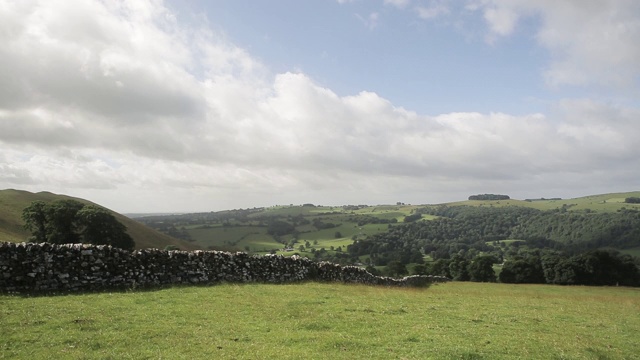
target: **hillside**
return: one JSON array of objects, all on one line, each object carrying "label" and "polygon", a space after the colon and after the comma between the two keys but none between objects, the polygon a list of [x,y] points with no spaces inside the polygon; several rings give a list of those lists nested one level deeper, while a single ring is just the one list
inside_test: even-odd
[{"label": "hillside", "polygon": [[[253,253],[263,253],[275,252],[288,255],[296,253],[317,259],[324,259],[340,262],[345,253],[338,253],[337,248],[344,250],[357,239],[361,240],[373,235],[388,232],[390,228],[403,224],[406,217],[419,212],[423,213],[420,222],[433,219],[443,215],[427,210],[443,207],[457,208],[470,207],[482,209],[498,209],[505,208],[509,212],[525,209],[544,211],[556,210],[571,213],[614,214],[626,209],[640,209],[640,204],[627,204],[623,201],[628,197],[640,197],[640,192],[629,192],[594,195],[574,199],[496,200],[469,200],[433,205],[378,205],[374,206],[358,205],[333,206],[295,205],[201,213],[147,216],[137,219],[157,230],[178,238],[193,241],[203,248],[234,251],[249,251]],[[287,232],[285,228],[277,234],[270,233],[269,226],[279,221],[291,224]],[[363,262],[361,258],[344,261]]]},{"label": "hillside", "polygon": [[363,205],[325,206],[307,204],[272,207],[174,215],[160,215],[143,217],[136,219],[148,226],[172,236],[191,241],[206,249],[232,251],[246,251],[256,254],[276,253],[286,255],[298,254],[317,260],[329,260],[342,263],[354,263],[351,259],[346,259],[346,248],[357,239],[363,239],[368,236],[386,231],[393,224],[403,223],[406,217],[414,212],[419,206],[403,205],[389,205],[367,206]]},{"label": "hillside", "polygon": [[[19,242],[25,241],[29,235],[28,231],[24,230],[21,215],[24,208],[34,201],[40,201],[49,202],[66,199],[71,200],[75,200],[87,204],[97,205],[87,200],[45,192],[33,193],[26,191],[9,189],[5,190],[0,190],[0,241]],[[173,245],[185,250],[195,250],[199,246],[172,237],[168,235],[161,233],[125,216],[112,211],[117,220],[127,227],[127,231],[134,240],[136,244],[136,248],[164,248],[169,245]]]},{"label": "hillside", "polygon": [[454,206],[478,206],[501,207],[512,206],[533,208],[540,210],[550,210],[566,208],[567,210],[574,211],[588,210],[594,212],[614,212],[624,208],[635,208],[640,209],[640,205],[636,204],[629,204],[625,203],[625,198],[632,197],[640,197],[640,190],[635,192],[615,193],[600,194],[568,199],[549,199],[521,200],[512,199],[506,200],[489,200],[485,201],[469,200],[447,203],[441,205]]}]

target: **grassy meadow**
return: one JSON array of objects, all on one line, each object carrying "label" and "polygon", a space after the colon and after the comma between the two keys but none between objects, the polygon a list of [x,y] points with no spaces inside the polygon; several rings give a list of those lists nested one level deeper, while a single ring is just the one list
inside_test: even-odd
[{"label": "grassy meadow", "polygon": [[408,289],[313,283],[288,285],[230,284],[208,287],[175,287],[161,290],[33,297],[0,295],[0,358],[137,359],[153,358],[182,359],[263,359],[267,358],[290,359],[515,359],[630,359],[640,354],[640,290],[631,288],[577,287],[467,283],[438,284],[426,289]]}]

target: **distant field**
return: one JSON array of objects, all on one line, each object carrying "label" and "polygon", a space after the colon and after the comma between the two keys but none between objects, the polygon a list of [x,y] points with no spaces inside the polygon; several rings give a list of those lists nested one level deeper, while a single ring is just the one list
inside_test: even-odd
[{"label": "distant field", "polygon": [[640,209],[640,204],[628,204],[624,202],[626,197],[640,197],[640,192],[630,192],[626,193],[615,193],[589,196],[571,199],[553,200],[538,200],[534,201],[512,200],[474,201],[464,201],[448,203],[447,205],[454,206],[460,205],[481,206],[491,206],[496,207],[517,206],[528,207],[542,210],[550,210],[562,208],[564,206],[569,210],[584,210],[588,209],[595,212],[614,212],[624,207],[629,208],[636,208]]},{"label": "distant field", "polygon": [[[346,251],[346,246],[352,244],[354,236],[363,238],[367,236],[387,231],[388,224],[371,224],[359,225],[351,218],[363,215],[386,220],[396,219],[400,224],[404,218],[419,206],[405,206],[380,205],[354,209],[346,209],[342,207],[318,206],[273,206],[249,215],[243,220],[232,219],[229,226],[223,227],[221,223],[213,224],[183,224],[178,226],[184,229],[195,243],[203,248],[213,248],[221,250],[238,251],[247,251],[263,254],[276,250],[278,254],[290,255],[296,253],[305,256],[312,257],[311,249],[319,250],[323,248],[328,252],[332,252],[331,247],[335,249],[339,247]],[[296,229],[298,242],[293,247],[293,251],[279,251],[286,246],[275,240],[273,236],[267,234],[267,219],[277,219],[292,222],[291,218],[303,216],[310,223],[297,225]],[[333,224],[338,226],[325,229],[317,229],[312,222],[316,220]],[[293,234],[280,236],[282,242],[290,242],[293,238]],[[429,220],[436,217],[425,214],[424,219]],[[305,251],[299,250],[299,245],[305,245]],[[306,246],[307,241],[310,246]]]},{"label": "distant field", "polygon": [[[275,251],[280,254],[290,255],[296,253],[312,257],[311,249],[319,250],[323,248],[330,252],[331,247],[344,249],[353,242],[354,238],[362,239],[388,230],[388,224],[371,224],[357,225],[364,219],[378,218],[382,221],[395,221],[402,224],[405,217],[426,206],[440,206],[438,205],[406,205],[342,206],[285,205],[263,208],[223,211],[207,217],[207,213],[197,214],[184,214],[174,217],[168,216],[157,220],[160,229],[167,224],[174,225],[174,232],[167,232],[172,235],[186,231],[192,240],[190,244],[206,249],[214,249],[232,251],[247,251],[262,254]],[[640,192],[596,195],[573,199],[555,200],[536,200],[532,201],[516,200],[469,201],[454,202],[440,205],[454,206],[511,207],[516,206],[547,210],[564,208],[568,211],[614,212],[626,208],[640,208],[638,204],[624,204],[625,197],[640,197]],[[267,233],[267,225],[274,220],[295,224],[295,231],[275,238]],[[326,228],[314,225],[316,221],[337,226]],[[436,216],[424,215],[420,221],[434,220]],[[294,249],[286,252],[280,251],[285,248]],[[305,245],[304,250],[300,250],[300,245]],[[154,223],[146,223],[153,227]],[[294,239],[299,240],[292,244]]]},{"label": "distant field", "polygon": [[80,358],[87,359],[130,359],[153,358],[182,359],[262,359],[267,358],[290,359],[312,358],[335,359],[631,359],[640,354],[640,343],[636,337],[640,332],[640,293],[637,289],[465,283],[442,284],[426,289],[403,289],[333,284],[306,283],[295,285],[229,285],[174,288],[156,291],[91,294],[42,297],[0,296],[0,359]]}]

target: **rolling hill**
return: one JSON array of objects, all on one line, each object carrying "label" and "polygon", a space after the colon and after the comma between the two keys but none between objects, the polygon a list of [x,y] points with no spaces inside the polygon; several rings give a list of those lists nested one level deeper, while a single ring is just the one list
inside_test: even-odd
[{"label": "rolling hill", "polygon": [[[58,200],[75,200],[87,204],[98,205],[86,200],[63,195],[54,194],[49,192],[42,192],[34,193],[20,190],[9,189],[5,190],[0,190],[0,241],[19,242],[25,241],[30,233],[23,228],[23,222],[21,215],[24,208],[34,201],[39,201],[50,202]],[[197,245],[171,237],[171,236],[161,233],[123,215],[112,211],[117,220],[127,227],[127,231],[134,240],[136,244],[136,249],[147,248],[164,248],[169,245],[173,245],[184,250],[194,250],[199,248]]]},{"label": "rolling hill", "polygon": [[639,204],[631,204],[625,203],[625,199],[629,197],[640,197],[640,190],[634,192],[612,193],[584,196],[584,197],[565,199],[545,199],[519,200],[514,199],[504,200],[469,200],[447,203],[441,205],[454,206],[483,206],[500,207],[511,206],[526,207],[541,210],[549,210],[565,208],[571,211],[587,210],[594,212],[614,212],[624,208],[640,208]]}]

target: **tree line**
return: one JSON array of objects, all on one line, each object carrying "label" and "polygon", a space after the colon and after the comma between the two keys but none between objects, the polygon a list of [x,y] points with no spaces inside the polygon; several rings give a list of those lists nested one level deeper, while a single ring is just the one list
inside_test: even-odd
[{"label": "tree line", "polygon": [[504,200],[508,200],[511,198],[507,195],[493,194],[479,194],[477,195],[473,195],[469,196],[468,200],[480,200],[485,201]]},{"label": "tree line", "polygon": [[446,276],[457,281],[468,281],[514,283],[526,283],[572,285],[603,285],[640,286],[640,270],[636,259],[629,255],[623,254],[613,249],[601,249],[571,256],[553,250],[525,249],[515,256],[505,261],[497,278],[492,266],[500,261],[493,255],[483,255],[470,259],[458,253],[449,259],[440,259],[430,264],[419,265],[414,268],[414,274],[424,274]]},{"label": "tree line", "polygon": [[[477,259],[490,264],[504,264],[500,280],[506,282],[532,282],[562,284],[635,284],[637,273],[637,259],[608,250],[600,250],[604,247],[615,247],[619,248],[640,246],[640,213],[635,210],[624,210],[614,213],[568,212],[564,209],[545,211],[522,207],[503,207],[440,206],[421,209],[421,213],[439,216],[434,220],[391,226],[386,233],[377,234],[355,242],[346,249],[354,257],[368,256],[371,266],[378,266],[418,264],[414,267],[414,272],[449,276],[457,280],[474,280],[491,281],[491,276],[483,277],[469,271]],[[425,265],[422,258],[428,254],[434,261]],[[534,251],[535,256],[527,252]]]}]

